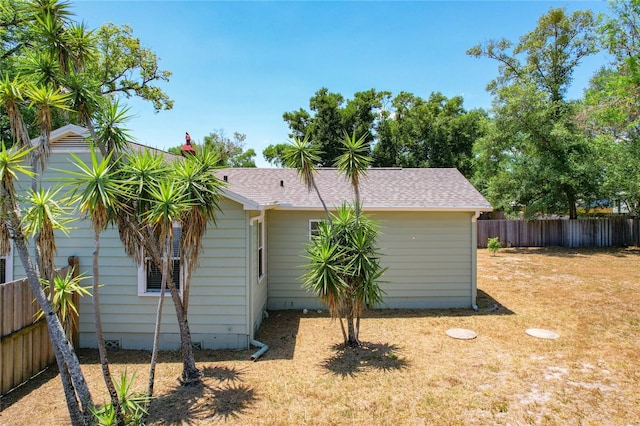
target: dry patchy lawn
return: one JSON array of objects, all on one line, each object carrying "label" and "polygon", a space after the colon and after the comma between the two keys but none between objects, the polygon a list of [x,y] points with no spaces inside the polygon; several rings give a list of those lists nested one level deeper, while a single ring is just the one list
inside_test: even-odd
[{"label": "dry patchy lawn", "polygon": [[[363,348],[344,351],[335,346],[342,339],[338,324],[332,323],[325,313],[272,312],[256,337],[271,347],[257,363],[249,362],[250,351],[198,351],[197,361],[205,376],[203,386],[184,389],[175,383],[181,367],[176,353],[163,353],[156,377],[156,394],[148,421],[150,425],[207,424],[297,425],[302,424],[410,424],[483,425],[487,424],[622,425],[640,424],[640,249],[599,250],[529,249],[504,249],[495,258],[483,250],[478,250],[479,313],[463,310],[431,311],[369,311],[362,325]],[[2,399],[1,425],[66,424],[68,420],[60,382],[51,371]],[[114,372],[137,371],[139,389],[144,389],[149,357],[147,352],[114,351],[109,354]],[[83,367],[97,402],[107,400],[94,351],[80,351]],[[462,341],[446,337],[445,330],[455,327],[472,329],[478,333],[476,340]],[[524,334],[526,328],[545,328],[559,333],[559,340],[537,339]]]}]

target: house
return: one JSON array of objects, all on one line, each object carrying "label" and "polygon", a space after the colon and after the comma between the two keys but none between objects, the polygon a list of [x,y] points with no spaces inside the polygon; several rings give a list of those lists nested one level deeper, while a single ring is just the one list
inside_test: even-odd
[{"label": "house", "polygon": [[[326,217],[315,192],[308,192],[293,169],[251,169],[229,168],[219,170],[218,177],[226,182],[216,226],[211,226],[203,240],[203,250],[192,280],[189,310],[189,322],[194,344],[204,348],[246,348],[268,310],[293,309],[323,309],[319,300],[301,287],[304,260],[301,256],[318,222]],[[364,212],[380,222],[379,248],[383,255],[382,264],[389,268],[384,276],[386,297],[382,309],[473,308],[476,302],[476,220],[480,212],[491,210],[491,206],[456,169],[413,169],[385,168],[369,170],[360,188]],[[130,349],[147,349],[151,347],[158,293],[153,273],[126,256],[116,228],[102,233],[100,258],[101,306],[105,340],[109,346]],[[81,156],[89,155],[86,130],[78,126],[68,125],[51,133],[52,151],[44,181],[54,183],[61,177],[56,169],[70,168],[69,151]],[[93,232],[85,219],[77,222],[69,237],[59,235],[57,263],[64,265],[68,256],[79,256],[82,273],[91,274],[93,242]],[[321,169],[315,179],[327,205],[332,208],[353,199],[352,186],[333,169]],[[80,344],[83,348],[96,346],[91,301],[86,297],[81,300]],[[166,303],[160,345],[162,349],[179,348],[179,332],[171,303]],[[8,268],[15,278],[24,275],[19,259],[6,257]],[[26,187],[31,182],[20,181]]]}]

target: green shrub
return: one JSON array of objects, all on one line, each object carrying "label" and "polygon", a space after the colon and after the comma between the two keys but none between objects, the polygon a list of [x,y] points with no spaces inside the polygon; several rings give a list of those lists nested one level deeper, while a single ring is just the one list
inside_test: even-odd
[{"label": "green shrub", "polygon": [[500,250],[501,246],[499,239],[499,237],[496,237],[492,238],[488,238],[487,247],[490,252],[495,256],[498,251]]}]

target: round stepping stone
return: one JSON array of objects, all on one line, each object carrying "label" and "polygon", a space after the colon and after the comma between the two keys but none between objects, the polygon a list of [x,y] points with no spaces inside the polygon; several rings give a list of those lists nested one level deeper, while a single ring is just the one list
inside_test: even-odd
[{"label": "round stepping stone", "polygon": [[446,331],[446,334],[450,337],[457,339],[465,340],[469,340],[473,339],[477,337],[477,333],[471,330],[459,328],[451,328]]},{"label": "round stepping stone", "polygon": [[533,337],[545,339],[558,339],[559,335],[555,332],[543,329],[531,328],[526,330],[526,334],[527,334]]}]

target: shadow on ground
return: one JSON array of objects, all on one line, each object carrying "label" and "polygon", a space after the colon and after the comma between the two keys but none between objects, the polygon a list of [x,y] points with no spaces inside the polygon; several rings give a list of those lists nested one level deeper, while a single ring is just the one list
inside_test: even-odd
[{"label": "shadow on ground", "polygon": [[[267,359],[293,359],[301,319],[329,318],[328,312],[309,311],[305,314],[298,310],[285,310],[283,311],[269,311],[269,317],[263,321],[256,338],[270,347],[260,360]],[[366,311],[363,318],[420,318],[461,317],[496,315],[514,315],[515,313],[484,291],[478,289],[476,302],[478,306],[478,312],[471,309],[453,309],[439,310],[435,309],[425,310],[405,310],[383,309]],[[386,351],[380,345],[368,343],[366,347],[372,354]],[[392,345],[387,345],[386,353],[398,350]]]},{"label": "shadow on ground", "polygon": [[400,349],[395,345],[381,343],[361,342],[360,347],[346,347],[342,344],[333,345],[335,355],[326,360],[322,365],[326,369],[332,373],[343,377],[352,376],[367,369],[372,369],[385,371],[396,370],[400,370],[408,367],[409,363],[399,355]]},{"label": "shadow on ground", "polygon": [[150,407],[148,422],[155,422],[160,421],[164,424],[180,425],[207,422],[220,422],[235,418],[244,413],[253,405],[257,398],[255,390],[242,382],[242,372],[233,368],[214,366],[205,366],[202,370],[204,383],[189,387],[176,385],[171,391],[153,400]]}]

